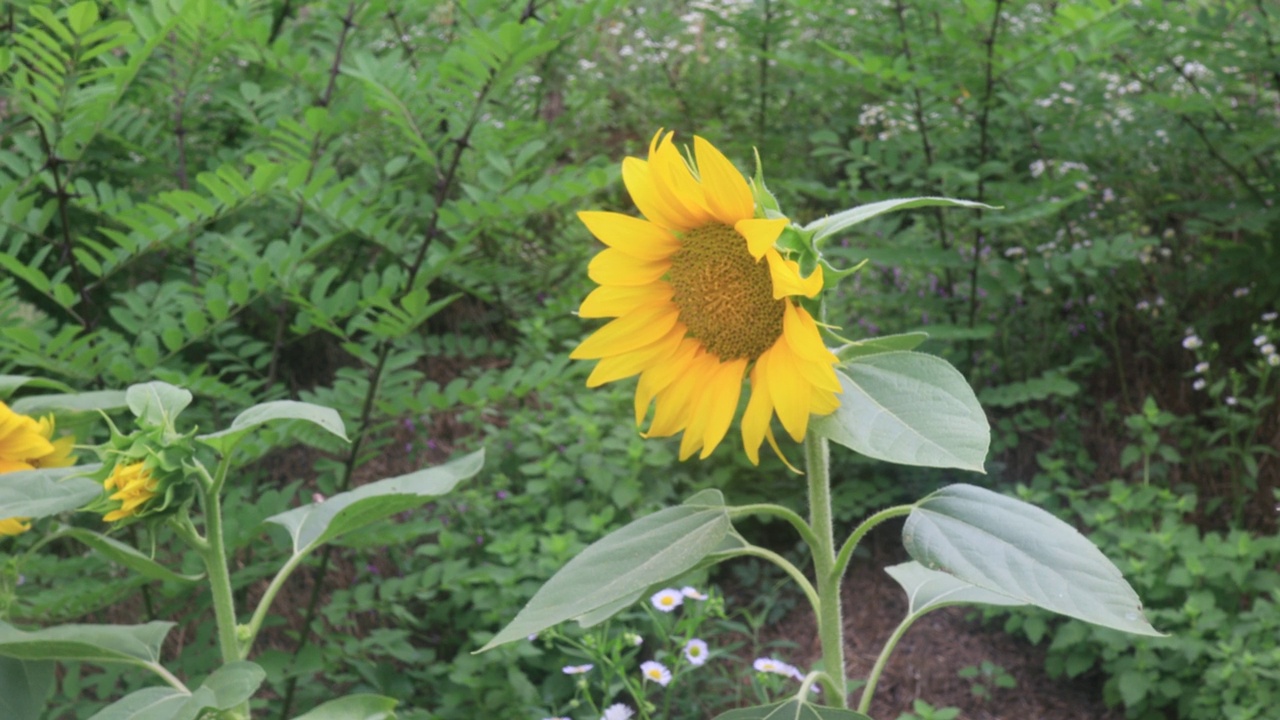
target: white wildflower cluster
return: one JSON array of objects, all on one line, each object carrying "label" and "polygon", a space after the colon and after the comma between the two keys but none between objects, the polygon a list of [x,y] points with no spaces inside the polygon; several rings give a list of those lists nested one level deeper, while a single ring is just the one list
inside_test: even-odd
[{"label": "white wildflower cluster", "polygon": [[[863,106],[859,113],[859,124],[865,129],[876,129],[876,138],[880,141],[886,141],[904,133],[911,134],[917,132],[917,125],[906,110],[893,101],[889,101],[882,105],[871,105]],[[936,120],[942,118],[937,113],[930,113],[926,120]]]},{"label": "white wildflower cluster", "polygon": [[1188,350],[1195,350],[1203,347],[1203,342],[1201,338],[1193,332],[1195,331],[1189,328],[1182,342],[1182,347]]}]

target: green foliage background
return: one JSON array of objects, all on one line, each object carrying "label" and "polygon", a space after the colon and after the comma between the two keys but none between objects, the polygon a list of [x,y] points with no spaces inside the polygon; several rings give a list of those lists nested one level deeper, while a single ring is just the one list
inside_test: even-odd
[{"label": "green foliage background", "polygon": [[[491,460],[478,482],[406,523],[364,533],[314,564],[263,651],[273,710],[311,707],[340,689],[402,697],[407,717],[524,716],[570,693],[558,658],[533,645],[470,656],[566,559],[610,528],[702,487],[721,487],[739,503],[796,485],[772,459],[764,483],[728,442],[708,463],[674,465],[673,446],[636,436],[626,384],[589,392],[565,354],[589,328],[571,314],[588,289],[584,268],[594,246],[572,211],[631,208],[616,171],[623,154],[641,155],[658,126],[709,137],[745,170],[757,146],[771,187],[797,221],[888,197],[935,194],[1002,204],[1002,213],[911,212],[879,219],[828,247],[835,264],[873,260],[830,301],[828,320],[855,337],[919,329],[974,382],[997,430],[990,475],[1083,526],[1126,571],[1174,638],[1139,642],[1082,626],[1015,614],[1007,627],[1050,643],[1050,667],[1071,675],[1098,671],[1131,717],[1262,717],[1274,701],[1249,690],[1280,669],[1272,617],[1275,598],[1276,374],[1252,340],[1280,326],[1259,319],[1280,304],[1277,192],[1280,10],[1245,0],[1158,3],[889,0],[884,2],[478,1],[473,2],[116,0],[96,4],[0,2],[0,372],[41,376],[90,392],[158,378],[191,389],[211,429],[251,403],[293,397],[339,408],[355,442],[346,448],[316,434],[312,450],[266,454],[269,438],[240,450],[259,463],[235,484],[229,528],[247,597],[277,559],[258,522],[302,499],[486,445]],[[207,603],[176,586],[143,582],[58,543],[26,565],[4,613],[15,622],[182,620],[181,649],[211,648]],[[846,522],[949,481],[938,473],[875,471],[839,453],[838,515]],[[139,678],[72,667],[55,694],[57,711],[84,717]],[[183,652],[180,673],[207,672],[213,653]],[[1193,390],[1196,361],[1209,361],[1206,390]],[[1206,342],[1195,354],[1180,344],[1191,333]]]}]

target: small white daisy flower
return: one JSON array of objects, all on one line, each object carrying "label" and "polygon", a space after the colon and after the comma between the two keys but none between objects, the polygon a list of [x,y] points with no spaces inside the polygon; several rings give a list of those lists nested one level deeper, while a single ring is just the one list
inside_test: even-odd
[{"label": "small white daisy flower", "polygon": [[794,677],[798,670],[793,666],[784,662],[771,658],[759,658],[754,661],[753,666],[756,671],[781,675],[788,677]]},{"label": "small white daisy flower", "polygon": [[1199,374],[1203,374],[1207,372],[1210,368],[1210,364],[1207,362],[1200,362],[1195,365],[1194,371]]},{"label": "small white daisy flower", "polygon": [[1254,338],[1253,343],[1255,346],[1259,347],[1267,343],[1268,339],[1266,335],[1260,335]]},{"label": "small white daisy flower", "polygon": [[634,711],[629,707],[621,703],[617,703],[607,708],[601,720],[630,720],[634,715]]},{"label": "small white daisy flower", "polygon": [[1229,406],[1233,406],[1237,405],[1237,399],[1233,396],[1226,396],[1224,399],[1225,404]]},{"label": "small white daisy flower", "polygon": [[1233,292],[1233,296],[1237,298],[1245,297],[1250,293],[1250,289],[1247,287],[1237,287]]},{"label": "small white daisy flower", "polygon": [[708,647],[706,642],[697,638],[693,638],[688,641],[685,646],[683,652],[687,660],[694,666],[701,666],[706,662],[708,655]]},{"label": "small white daisy flower", "polygon": [[1269,312],[1262,314],[1261,319],[1265,322],[1271,322],[1276,320],[1280,315],[1276,312]]},{"label": "small white daisy flower", "polygon": [[1275,367],[1280,366],[1280,354],[1275,354],[1267,356],[1267,362],[1271,367]]},{"label": "small white daisy flower", "polygon": [[1187,335],[1182,342],[1183,347],[1188,350],[1194,350],[1203,346],[1203,341],[1198,336],[1193,334],[1194,335]]},{"label": "small white daisy flower", "polygon": [[1193,389],[1197,391],[1203,390],[1206,386],[1206,382],[1204,378],[1197,378],[1193,383]]},{"label": "small white daisy flower", "polygon": [[1260,347],[1260,352],[1265,356],[1272,356],[1276,354],[1276,348],[1274,344],[1268,343]]},{"label": "small white daisy flower", "polygon": [[584,674],[590,671],[595,666],[592,664],[585,664],[581,665],[572,665],[563,667],[562,672],[567,675],[571,675]]},{"label": "small white daisy flower", "polygon": [[692,586],[686,586],[681,589],[681,593],[684,597],[695,600],[702,601],[707,600],[708,596],[700,592]]},{"label": "small white daisy flower", "polygon": [[651,598],[651,602],[655,608],[663,612],[670,612],[683,603],[684,597],[679,591],[670,588],[666,588],[654,594]]},{"label": "small white daisy flower", "polygon": [[664,687],[670,683],[672,677],[669,669],[659,662],[650,660],[641,664],[641,671],[646,681],[652,681]]}]

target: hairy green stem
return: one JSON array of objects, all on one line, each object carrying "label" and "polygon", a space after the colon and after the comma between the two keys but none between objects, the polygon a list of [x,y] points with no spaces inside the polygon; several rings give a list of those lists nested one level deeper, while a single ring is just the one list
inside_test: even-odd
[{"label": "hairy green stem", "polygon": [[829,447],[826,438],[809,431],[804,442],[806,470],[809,483],[810,513],[810,525],[816,540],[812,547],[817,590],[816,616],[825,672],[831,678],[832,704],[839,708],[847,708],[847,680],[845,664],[840,592],[842,573],[837,571],[830,487]]},{"label": "hairy green stem", "polygon": [[246,631],[240,644],[241,659],[246,659],[259,632],[274,599],[298,565],[307,557],[309,553],[303,552],[294,555],[284,564],[274,577],[261,598],[251,618],[246,627]]},{"label": "hairy green stem", "polygon": [[752,545],[734,552],[734,556],[754,556],[770,561],[786,572],[800,587],[816,611],[820,604],[820,597],[818,592],[799,569],[793,564],[778,554],[760,547]]},{"label": "hairy green stem", "polygon": [[728,511],[730,519],[750,515],[771,515],[782,518],[791,524],[798,532],[805,543],[812,547],[817,544],[817,539],[812,530],[800,515],[785,507],[770,503],[755,504],[731,507]]},{"label": "hairy green stem", "polygon": [[901,638],[922,613],[916,613],[907,616],[898,626],[885,643],[864,685],[857,710],[866,715],[869,711],[878,680],[887,664],[888,660]]},{"label": "hairy green stem", "polygon": [[228,663],[240,660],[241,656],[237,632],[237,624],[223,532],[220,497],[216,494],[205,494],[204,505],[207,547],[200,553],[207,570],[217,626],[217,633],[223,662]]},{"label": "hairy green stem", "polygon": [[834,570],[841,578],[846,571],[854,551],[862,538],[873,528],[888,519],[909,514],[915,506],[911,505],[902,505],[885,509],[869,517],[860,524],[849,537],[841,548],[836,558]]}]

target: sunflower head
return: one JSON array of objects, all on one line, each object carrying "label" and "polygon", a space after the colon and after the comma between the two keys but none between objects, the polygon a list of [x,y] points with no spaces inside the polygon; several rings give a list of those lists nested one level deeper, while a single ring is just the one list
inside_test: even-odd
[{"label": "sunflower head", "polygon": [[103,514],[103,520],[112,523],[126,523],[148,518],[164,518],[188,504],[194,499],[194,484],[188,477],[188,468],[194,453],[194,430],[181,436],[162,426],[144,428],[125,435],[112,425],[110,439],[98,449],[104,459],[103,468],[94,476],[103,486],[103,494],[84,510]]},{"label": "sunflower head", "polygon": [[802,301],[816,297],[824,286],[821,266],[805,277],[798,263],[774,245],[790,222],[779,214],[759,175],[754,190],[743,175],[712,144],[695,135],[692,158],[686,161],[672,142],[672,134],[659,132],[650,144],[648,159],[626,158],[622,166],[623,181],[644,219],[610,212],[583,212],[578,215],[593,235],[608,246],[589,263],[589,277],[600,285],[582,302],[581,317],[613,318],[575,349],[572,358],[599,360],[587,383],[591,386],[639,375],[635,406],[638,425],[654,410],[646,435],[660,437],[683,433],[679,455],[684,459],[699,451],[705,459],[725,437],[736,416],[744,379],[750,381],[750,396],[740,422],[744,451],[754,464],[765,439],[777,448],[770,425],[775,414],[788,434],[797,441],[804,438],[810,414],[826,414],[837,408],[840,387],[833,368],[837,358],[826,349],[814,320]]},{"label": "sunflower head", "polygon": [[[74,436],[67,436],[54,440],[55,422],[53,416],[46,416],[38,420],[15,412],[4,402],[0,402],[0,473],[74,465],[75,459],[71,454],[75,441]],[[18,535],[30,529],[29,517],[0,518],[0,536]]]}]

